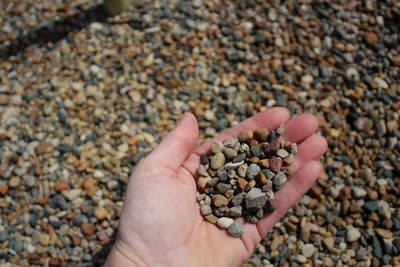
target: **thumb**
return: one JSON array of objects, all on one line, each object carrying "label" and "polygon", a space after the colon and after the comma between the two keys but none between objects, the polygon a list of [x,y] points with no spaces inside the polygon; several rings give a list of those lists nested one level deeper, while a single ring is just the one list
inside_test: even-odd
[{"label": "thumb", "polygon": [[182,120],[178,126],[168,134],[164,140],[157,146],[155,150],[148,155],[147,160],[150,162],[156,162],[161,165],[169,168],[176,171],[182,164],[195,147],[197,143],[198,139],[199,132],[196,118],[194,116],[192,113],[187,112],[183,116]]}]

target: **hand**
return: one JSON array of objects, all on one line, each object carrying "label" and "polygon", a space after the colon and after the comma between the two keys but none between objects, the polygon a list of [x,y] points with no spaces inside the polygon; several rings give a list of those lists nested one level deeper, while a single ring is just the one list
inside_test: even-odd
[{"label": "hand", "polygon": [[237,266],[252,254],[254,248],[267,233],[279,220],[308,190],[312,186],[322,170],[322,165],[317,161],[326,150],[327,144],[324,138],[314,134],[318,127],[318,122],[314,116],[307,114],[301,115],[289,121],[290,115],[286,108],[271,108],[244,121],[220,135],[217,139],[223,140],[229,137],[237,137],[240,132],[245,129],[253,130],[259,127],[274,129],[283,123],[287,123],[283,139],[297,143],[299,148],[294,161],[290,168],[294,174],[275,196],[276,212],[266,216],[256,224],[244,222],[242,217],[237,220],[243,225],[245,233],[241,238],[230,237],[225,231],[206,221],[201,216],[196,198],[196,170],[199,164],[199,155],[206,153],[213,140],[195,148],[198,139],[198,127],[195,117],[189,113],[185,114],[179,126],[167,135],[160,145],[142,161],[135,169],[127,187],[126,197],[119,223],[118,237],[107,261],[106,266]]}]

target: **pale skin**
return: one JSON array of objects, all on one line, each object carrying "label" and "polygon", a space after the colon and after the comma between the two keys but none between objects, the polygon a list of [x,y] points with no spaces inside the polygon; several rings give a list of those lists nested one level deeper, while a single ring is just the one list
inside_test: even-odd
[{"label": "pale skin", "polygon": [[254,130],[259,127],[274,129],[284,122],[286,130],[282,138],[298,144],[299,150],[291,167],[292,176],[282,189],[276,193],[274,203],[277,211],[266,216],[256,224],[247,223],[240,218],[236,220],[244,226],[244,235],[240,238],[232,238],[223,230],[203,219],[199,211],[199,206],[196,200],[196,170],[199,164],[199,156],[208,151],[212,140],[196,148],[199,133],[196,118],[190,113],[186,113],[177,127],[169,133],[157,148],[137,165],[128,184],[123,208],[119,223],[117,240],[107,260],[106,267],[137,266],[196,266],[238,266],[252,254],[255,247],[267,233],[279,220],[312,186],[323,169],[318,161],[327,148],[326,139],[314,134],[318,127],[317,119],[309,114],[303,114],[291,119],[287,109],[278,107],[266,110],[242,122],[218,136],[217,140],[223,140],[229,137],[237,137],[242,130]]}]

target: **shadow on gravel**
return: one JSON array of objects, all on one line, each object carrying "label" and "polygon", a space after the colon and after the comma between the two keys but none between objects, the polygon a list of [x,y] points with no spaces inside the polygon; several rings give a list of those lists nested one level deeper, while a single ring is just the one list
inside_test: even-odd
[{"label": "shadow on gravel", "polygon": [[31,45],[36,45],[43,46],[49,43],[55,43],[68,36],[72,32],[77,32],[93,22],[106,22],[107,15],[102,4],[98,4],[89,8],[84,8],[81,6],[76,7],[79,11],[74,15],[66,17],[59,21],[50,22],[43,26],[24,35],[20,36],[13,40],[12,40],[10,44],[4,47],[0,46],[0,60],[16,55],[22,52]]},{"label": "shadow on gravel", "polygon": [[103,266],[106,260],[109,253],[110,253],[113,246],[115,242],[117,235],[117,230],[115,230],[113,236],[112,236],[110,241],[103,245],[101,250],[96,253],[93,257],[93,266]]}]

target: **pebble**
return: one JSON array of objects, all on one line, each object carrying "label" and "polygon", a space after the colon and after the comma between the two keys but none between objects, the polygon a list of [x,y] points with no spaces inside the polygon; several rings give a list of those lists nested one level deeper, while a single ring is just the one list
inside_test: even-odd
[{"label": "pebble", "polygon": [[366,196],[367,195],[367,191],[361,188],[356,188],[358,187],[354,188],[353,189],[353,194],[355,198],[362,198]]},{"label": "pebble", "polygon": [[229,200],[225,197],[219,194],[212,196],[212,203],[217,207],[224,207],[228,205]]},{"label": "pebble", "polygon": [[199,166],[196,171],[199,175],[207,177],[208,176],[210,175],[208,174],[207,170],[204,165],[199,165]]},{"label": "pebble", "polygon": [[312,244],[306,244],[302,247],[301,251],[303,256],[307,258],[310,258],[314,253],[314,245]]},{"label": "pebble", "polygon": [[286,182],[287,181],[287,177],[283,172],[279,172],[274,176],[273,181],[273,185],[276,190],[277,190],[281,189]]},{"label": "pebble", "polygon": [[86,235],[92,235],[96,230],[96,226],[93,224],[89,223],[85,223],[81,225],[82,232]]},{"label": "pebble", "polygon": [[12,177],[9,181],[8,186],[11,188],[16,188],[20,185],[20,181],[21,181],[20,177],[16,176]]},{"label": "pebble", "polygon": [[357,228],[352,227],[348,229],[346,233],[346,240],[349,242],[353,242],[357,240],[361,237],[361,234]]},{"label": "pebble", "polygon": [[217,225],[223,229],[228,229],[228,227],[234,223],[234,220],[232,218],[224,217],[220,217],[222,218],[218,218],[216,224],[217,222]]},{"label": "pebble", "polygon": [[260,167],[257,164],[251,163],[253,164],[250,164],[248,168],[246,173],[246,177],[249,179],[254,179],[256,175],[257,176],[260,172],[261,171]]},{"label": "pebble", "polygon": [[214,142],[211,146],[211,151],[215,154],[219,153],[224,151],[225,147],[221,141],[218,140]]},{"label": "pebble", "polygon": [[268,140],[269,130],[266,128],[259,128],[254,131],[254,135],[255,139],[259,141],[260,142],[266,142]]},{"label": "pebble", "polygon": [[200,205],[200,210],[202,215],[204,216],[208,215],[212,213],[212,210],[210,206],[209,205],[201,204]]},{"label": "pebble", "polygon": [[276,173],[280,171],[282,167],[282,159],[279,157],[273,157],[269,159],[269,163],[271,171]]},{"label": "pebble", "polygon": [[278,156],[284,159],[285,157],[286,159],[289,155],[289,154],[285,149],[279,149],[276,154]]},{"label": "pebble", "polygon": [[239,223],[235,222],[234,222],[228,226],[228,232],[230,236],[237,238],[241,237],[243,235],[244,231],[242,227]]},{"label": "pebble", "polygon": [[216,170],[224,166],[225,162],[225,157],[223,153],[219,152],[212,157],[210,164],[210,167],[215,170]]},{"label": "pebble", "polygon": [[253,131],[247,130],[243,131],[242,131],[238,137],[239,141],[242,142],[249,143],[250,141],[253,137]]},{"label": "pebble", "polygon": [[232,159],[236,157],[237,155],[237,151],[231,148],[225,148],[223,152],[226,158],[228,159]]}]

